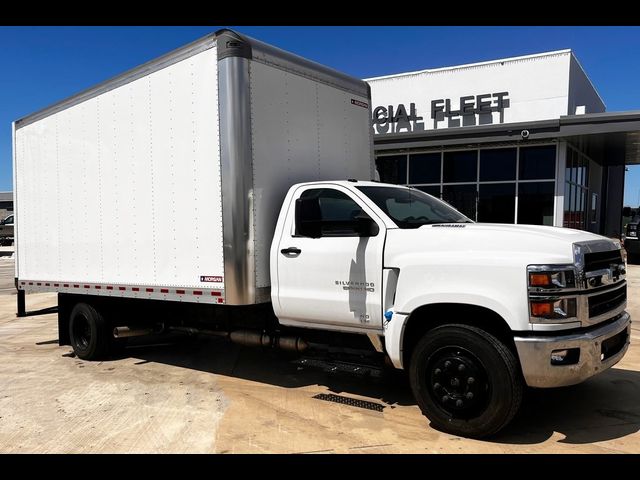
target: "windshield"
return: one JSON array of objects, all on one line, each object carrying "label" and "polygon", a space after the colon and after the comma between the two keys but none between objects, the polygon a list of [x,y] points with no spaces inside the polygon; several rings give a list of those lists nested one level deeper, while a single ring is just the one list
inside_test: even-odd
[{"label": "windshield", "polygon": [[447,204],[421,191],[408,188],[402,188],[370,186],[356,187],[366,195],[401,228],[407,229],[412,228],[418,228],[423,225],[429,224],[452,223],[473,223],[470,219]]}]

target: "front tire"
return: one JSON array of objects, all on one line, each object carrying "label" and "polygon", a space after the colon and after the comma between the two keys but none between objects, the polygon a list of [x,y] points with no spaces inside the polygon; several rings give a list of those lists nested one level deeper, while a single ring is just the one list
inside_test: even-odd
[{"label": "front tire", "polygon": [[70,342],[77,357],[86,360],[95,360],[104,358],[107,355],[110,337],[110,333],[107,322],[101,314],[92,306],[85,303],[78,303],[73,309],[70,316],[69,326]]},{"label": "front tire", "polygon": [[491,334],[472,326],[458,324],[437,327],[425,334],[413,351],[409,368],[410,383],[416,400],[424,415],[428,417],[434,428],[456,435],[474,438],[485,437],[496,433],[507,425],[519,410],[524,388],[515,356],[503,343]]}]

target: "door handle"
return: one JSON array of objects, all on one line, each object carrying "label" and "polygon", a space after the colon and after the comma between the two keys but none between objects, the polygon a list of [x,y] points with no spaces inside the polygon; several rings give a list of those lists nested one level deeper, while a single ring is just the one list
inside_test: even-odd
[{"label": "door handle", "polygon": [[301,249],[300,249],[296,247],[287,247],[289,248],[282,249],[281,252],[282,254],[287,255],[298,255],[301,253]]}]

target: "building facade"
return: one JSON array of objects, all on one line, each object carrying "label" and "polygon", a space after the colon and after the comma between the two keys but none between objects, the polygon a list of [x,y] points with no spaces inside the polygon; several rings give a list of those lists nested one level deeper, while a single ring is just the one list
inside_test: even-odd
[{"label": "building facade", "polygon": [[639,163],[640,117],[639,112],[605,113],[605,105],[571,50],[553,52],[367,79],[372,89],[372,124],[377,168],[382,181],[413,186],[449,202],[472,219],[482,222],[513,223],[562,226],[587,230],[607,235],[619,235],[624,183],[625,164]]}]

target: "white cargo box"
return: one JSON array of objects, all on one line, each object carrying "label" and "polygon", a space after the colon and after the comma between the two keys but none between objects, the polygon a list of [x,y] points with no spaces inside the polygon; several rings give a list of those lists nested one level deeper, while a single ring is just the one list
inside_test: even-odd
[{"label": "white cargo box", "polygon": [[228,30],[221,30],[14,123],[14,190],[18,288],[28,291],[50,291],[240,305],[270,300],[269,250],[281,203],[290,185],[304,181],[356,178],[365,180],[373,178],[372,143],[370,124],[370,92],[366,83]]}]

